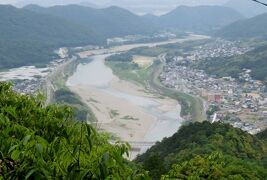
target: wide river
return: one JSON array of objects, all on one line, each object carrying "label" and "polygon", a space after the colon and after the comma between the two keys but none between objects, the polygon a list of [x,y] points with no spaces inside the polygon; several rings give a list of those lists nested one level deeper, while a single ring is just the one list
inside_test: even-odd
[{"label": "wide river", "polygon": [[122,80],[115,76],[110,68],[105,65],[105,58],[113,53],[124,52],[133,48],[145,46],[150,47],[167,44],[204,39],[209,38],[205,36],[192,35],[182,39],[177,39],[164,42],[143,44],[127,45],[115,47],[109,49],[91,50],[79,53],[79,56],[85,60],[84,62],[78,65],[74,74],[68,79],[66,84],[73,92],[77,93],[92,110],[98,119],[97,127],[118,137],[123,141],[129,142],[135,151],[131,158],[134,158],[138,153],[142,153],[148,148],[152,146],[155,141],[160,141],[165,137],[170,137],[179,129],[183,121],[180,115],[181,109],[180,104],[176,101],[167,97],[162,97],[149,92],[143,87],[134,83]]},{"label": "wide river", "polygon": [[[172,109],[166,112],[160,109],[160,105],[158,101],[150,97],[145,97],[142,95],[139,96],[130,92],[126,92],[118,88],[114,88],[109,84],[115,79],[119,79],[112,72],[110,68],[105,65],[104,60],[108,55],[99,55],[91,57],[92,60],[87,63],[83,63],[78,65],[77,69],[73,75],[69,78],[67,82],[67,86],[71,87],[76,86],[76,87],[80,86],[87,87],[89,92],[89,88],[93,87],[98,90],[104,92],[110,96],[111,96],[123,99],[125,102],[129,102],[143,109],[147,113],[154,117],[158,120],[152,125],[147,133],[146,133],[144,141],[153,142],[162,140],[164,137],[168,137],[174,134],[179,128],[183,119],[180,116],[180,105],[177,103],[174,109]],[[91,98],[96,98],[95,96]]]}]

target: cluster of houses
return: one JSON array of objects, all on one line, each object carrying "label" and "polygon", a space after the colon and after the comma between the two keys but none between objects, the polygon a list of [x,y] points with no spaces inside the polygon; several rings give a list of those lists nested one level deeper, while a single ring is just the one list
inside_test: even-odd
[{"label": "cluster of houses", "polygon": [[164,40],[169,39],[171,39],[176,38],[176,34],[174,34],[170,32],[163,32],[159,33],[156,33],[152,35],[148,36],[149,35],[130,35],[122,37],[118,37],[110,38],[107,39],[107,45],[109,46],[120,45],[129,44],[133,43],[150,41],[164,39]]},{"label": "cluster of houses", "polygon": [[50,73],[61,64],[68,60],[69,55],[68,54],[69,52],[67,48],[61,48],[55,51],[55,53],[57,53],[59,58],[50,62],[45,68],[38,68],[34,66],[26,66],[18,68],[7,70],[9,71],[0,73],[0,80],[12,82],[13,88],[16,92],[19,92],[23,94],[32,94],[37,92],[44,88],[48,74]]},{"label": "cluster of houses", "polygon": [[[186,61],[183,56],[168,58],[163,71],[160,76],[161,82],[166,86],[183,92],[202,97],[210,106],[217,106],[219,110],[216,113],[216,119],[219,120],[228,122],[235,126],[245,130],[251,133],[255,133],[259,131],[263,128],[267,127],[267,93],[265,92],[266,88],[262,82],[252,79],[251,75],[251,70],[244,68],[237,79],[230,77],[215,78],[208,75],[202,70],[194,69],[181,62]],[[191,58],[186,58],[187,63],[191,61],[195,61],[199,58],[215,57],[217,52],[223,57],[231,56],[247,52],[249,48],[237,47],[235,43],[221,40],[216,40],[216,41],[197,48],[202,50],[195,50],[191,52],[186,52],[187,56],[189,54]],[[213,119],[214,115],[209,118]]]},{"label": "cluster of houses", "polygon": [[204,45],[198,46],[195,50],[190,52],[190,56],[189,59],[194,60],[201,60],[209,58],[224,57],[230,57],[236,55],[240,55],[245,53],[251,50],[252,49],[244,45],[243,47],[239,44],[242,42],[238,41],[229,41],[221,39],[217,39],[209,43],[207,43]]}]

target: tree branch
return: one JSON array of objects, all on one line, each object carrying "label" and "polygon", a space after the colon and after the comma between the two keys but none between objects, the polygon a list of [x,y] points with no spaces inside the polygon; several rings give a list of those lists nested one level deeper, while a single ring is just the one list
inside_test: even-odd
[{"label": "tree branch", "polygon": [[257,3],[261,4],[265,6],[267,6],[267,3],[264,3],[258,0],[251,0]]}]

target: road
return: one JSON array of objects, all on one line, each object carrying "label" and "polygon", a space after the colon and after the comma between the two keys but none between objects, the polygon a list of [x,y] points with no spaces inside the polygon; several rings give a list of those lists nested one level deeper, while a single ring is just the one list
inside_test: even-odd
[{"label": "road", "polygon": [[60,77],[64,76],[65,70],[66,72],[66,67],[72,63],[76,60],[77,60],[77,57],[72,57],[74,58],[69,59],[65,62],[57,66],[47,77],[45,81],[46,100],[45,104],[46,106],[53,101],[53,97],[55,92],[57,88],[55,84],[56,79],[60,78]]},{"label": "road", "polygon": [[110,48],[104,49],[100,49],[84,51],[77,54],[82,58],[86,58],[93,55],[109,54],[114,53],[126,52],[132,49],[142,47],[153,47],[170,44],[180,43],[191,40],[201,40],[210,38],[208,36],[191,34],[190,35],[184,38],[174,39],[169,40],[160,42],[148,43],[133,44],[127,45],[115,46]]},{"label": "road", "polygon": [[178,100],[182,107],[181,116],[186,116],[190,114],[190,120],[195,121],[201,122],[206,119],[205,110],[205,104],[201,98],[197,97],[181,92],[166,87],[162,85],[159,81],[159,76],[163,70],[163,68],[166,64],[166,60],[165,58],[166,54],[162,54],[158,57],[161,63],[156,65],[154,65],[154,68],[151,77],[148,82],[150,89],[158,93],[169,97]]}]

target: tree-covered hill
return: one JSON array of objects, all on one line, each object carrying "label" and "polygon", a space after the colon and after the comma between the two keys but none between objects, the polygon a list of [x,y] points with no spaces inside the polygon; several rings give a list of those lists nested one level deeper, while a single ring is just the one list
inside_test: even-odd
[{"label": "tree-covered hill", "polygon": [[267,30],[266,32],[267,26],[267,13],[265,13],[252,18],[238,21],[233,23],[229,25],[224,27],[216,32],[215,35],[221,37],[231,39],[247,39],[251,38],[255,39],[265,39],[266,41],[267,35]]},{"label": "tree-covered hill", "polygon": [[232,23],[243,18],[241,14],[230,8],[219,6],[199,6],[195,7],[179,6],[174,10],[158,18],[158,22],[160,25],[170,29],[176,29],[180,31],[187,31],[201,33],[206,33],[211,32],[224,26]]},{"label": "tree-covered hill", "polygon": [[0,179],[95,179],[143,179],[146,177],[145,173],[139,173],[139,170],[129,165],[123,157],[128,152],[128,146],[123,144],[119,144],[112,145],[108,143],[108,136],[97,133],[91,125],[73,121],[71,110],[67,107],[60,107],[53,104],[45,108],[42,104],[42,98],[20,95],[12,91],[9,84],[0,83]]},{"label": "tree-covered hill", "polygon": [[147,152],[136,159],[136,162],[140,163],[145,169],[150,171],[150,175],[155,179],[160,179],[161,175],[168,173],[170,174],[164,178],[177,178],[186,179],[190,178],[201,179],[220,179],[234,177],[239,177],[239,179],[251,179],[252,175],[256,179],[265,179],[267,176],[267,143],[254,136],[226,124],[216,123],[212,124],[208,122],[204,122],[202,123],[197,123],[184,126],[175,134],[171,137],[165,139],[151,148]]},{"label": "tree-covered hill", "polygon": [[267,86],[267,65],[266,67],[267,59],[267,45],[263,45],[245,54],[226,58],[216,58],[208,59],[204,61],[202,61],[196,65],[197,68],[205,70],[207,73],[221,77],[226,76],[231,76],[237,78],[240,72],[241,73],[242,72],[244,68],[252,70],[251,74],[254,79],[260,80],[264,82]]},{"label": "tree-covered hill", "polygon": [[103,134],[98,132],[90,125],[73,120],[73,114],[71,108],[55,105],[43,106],[43,99],[39,96],[31,96],[21,95],[13,91],[10,85],[5,83],[0,83],[0,179],[121,179],[161,179],[262,179],[266,179],[267,155],[267,148],[266,141],[259,139],[264,137],[263,135],[255,136],[246,133],[229,125],[218,123],[211,124],[207,122],[190,124],[181,128],[177,133],[154,146],[135,160],[140,165],[125,160],[123,156],[127,154],[129,147],[124,144],[118,143],[111,145],[107,134]]},{"label": "tree-covered hill", "polygon": [[177,31],[207,32],[220,27],[241,18],[240,14],[228,8],[208,6],[200,7],[179,7],[173,11],[165,15],[159,17],[155,15],[152,19],[145,16],[139,16],[119,7],[112,7],[101,9],[96,9],[77,5],[57,6],[45,8],[34,5],[30,5],[20,9],[10,6],[4,5],[0,5],[0,69],[17,67],[27,65],[42,65],[52,60],[55,55],[52,50],[64,46],[70,47],[88,45],[105,45],[106,39],[112,37],[139,34],[150,34],[168,29]]},{"label": "tree-covered hill", "polygon": [[35,5],[30,5],[23,8],[25,9],[62,18],[63,19],[73,22],[78,23],[84,26],[89,29],[92,29],[100,34],[104,38],[108,38],[112,37],[129,35],[140,34],[145,34],[152,33],[156,31],[155,27],[148,21],[140,16],[134,14],[127,10],[114,6],[102,9],[96,9],[77,5],[55,6],[47,8],[43,8]]},{"label": "tree-covered hill", "polygon": [[97,44],[101,43],[101,39],[96,33],[82,27],[82,26],[69,22],[65,20],[47,15],[40,14],[23,9],[19,9],[8,5],[0,5],[0,68],[9,68],[26,65],[30,65],[43,64],[51,60],[54,55],[53,52],[56,48],[64,46],[72,46],[92,44]]}]

